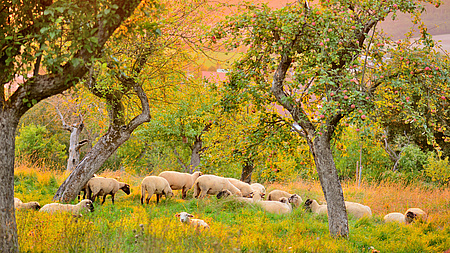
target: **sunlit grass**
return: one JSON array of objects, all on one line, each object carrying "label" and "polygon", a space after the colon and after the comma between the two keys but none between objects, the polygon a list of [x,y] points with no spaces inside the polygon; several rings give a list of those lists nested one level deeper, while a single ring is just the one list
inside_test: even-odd
[{"label": "sunlit grass", "polygon": [[[66,214],[51,215],[34,211],[21,211],[16,213],[21,252],[370,252],[371,247],[383,252],[442,252],[450,248],[450,193],[448,189],[427,188],[419,186],[404,186],[392,183],[369,184],[364,182],[359,188],[354,182],[343,183],[344,194],[347,200],[362,203],[371,207],[374,215],[371,219],[349,220],[350,234],[348,238],[333,238],[328,234],[327,216],[318,217],[301,209],[294,209],[292,214],[283,216],[266,213],[258,207],[235,202],[229,199],[221,200],[212,197],[201,200],[193,199],[191,190],[186,200],[181,200],[179,191],[172,200],[163,198],[158,205],[154,196],[148,205],[140,205],[140,184],[142,177],[130,174],[123,171],[105,171],[100,176],[112,177],[131,185],[132,193],[128,196],[121,192],[116,195],[116,204],[112,205],[109,196],[104,205],[95,202],[95,212],[76,218]],[[17,167],[15,173],[15,195],[25,201],[39,201],[42,205],[51,202],[54,193],[67,175],[63,172],[56,172],[23,164]],[[410,207],[420,207],[429,213],[429,222],[424,224],[401,225],[397,224],[384,224],[381,217],[390,212],[403,212]],[[268,192],[273,189],[280,189],[299,194],[303,199],[310,198],[325,201],[318,182],[297,181],[297,182],[266,184]],[[210,230],[200,231],[180,223],[173,215],[181,211],[186,211],[207,222],[210,226]]]}]

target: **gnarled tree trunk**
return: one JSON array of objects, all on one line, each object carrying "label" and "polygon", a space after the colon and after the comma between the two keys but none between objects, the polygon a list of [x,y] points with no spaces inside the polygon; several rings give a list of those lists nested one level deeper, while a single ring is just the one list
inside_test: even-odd
[{"label": "gnarled tree trunk", "polygon": [[254,168],[253,165],[253,161],[251,160],[247,160],[244,162],[244,166],[243,166],[240,180],[242,181],[250,184],[251,182],[252,173]]}]

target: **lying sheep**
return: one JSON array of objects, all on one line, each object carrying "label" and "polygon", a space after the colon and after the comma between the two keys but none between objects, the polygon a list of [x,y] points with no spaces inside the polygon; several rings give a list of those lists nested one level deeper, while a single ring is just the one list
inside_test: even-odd
[{"label": "lying sheep", "polygon": [[[252,203],[256,201],[260,201],[264,196],[264,194],[257,191],[254,191],[250,198],[237,196],[232,196],[234,197],[232,198],[238,202],[248,203]],[[232,195],[230,191],[228,190],[224,190],[220,192],[215,196],[219,199],[221,198],[225,198]]]},{"label": "lying sheep", "polygon": [[254,183],[250,184],[250,185],[253,190],[253,191],[257,191],[261,193],[266,194],[266,190],[264,186],[261,184],[257,183]]},{"label": "lying sheep", "polygon": [[242,197],[246,197],[250,198],[251,197],[253,192],[253,188],[247,183],[241,181],[234,178],[227,178],[233,185],[241,191]]},{"label": "lying sheep", "polygon": [[[157,203],[159,203],[159,200],[163,194],[165,195],[166,199],[172,197],[174,195],[168,181],[165,178],[157,176],[147,176],[142,180],[141,185],[141,199],[140,197],[141,204],[144,204],[144,197],[148,205],[150,200],[153,194],[156,194],[157,198]],[[147,192],[148,194],[146,198],[146,196]]]},{"label": "lying sheep", "polygon": [[405,220],[407,224],[411,223],[414,221],[426,222],[428,217],[426,212],[419,208],[409,208],[405,213]]},{"label": "lying sheep", "polygon": [[[278,201],[270,201],[258,200],[254,198],[253,200],[254,204],[261,207],[267,212],[277,214],[287,214],[292,212],[292,207],[289,203],[287,198],[283,197]],[[254,195],[258,197],[259,194]]]},{"label": "lying sheep", "polygon": [[242,194],[239,189],[234,186],[228,179],[221,177],[213,175],[204,175],[196,179],[194,183],[193,188],[194,188],[194,192],[193,196],[196,198],[204,198],[207,194],[211,195],[215,195],[222,191],[226,189],[230,191],[233,195],[242,196]]},{"label": "lying sheep", "polygon": [[130,187],[127,183],[120,182],[115,179],[111,178],[97,177],[93,177],[88,181],[86,190],[87,190],[88,199],[90,199],[94,202],[97,196],[103,196],[102,205],[105,201],[107,195],[111,195],[112,200],[112,204],[114,204],[114,198],[119,189],[126,193],[128,196],[130,193]]},{"label": "lying sheep", "polygon": [[52,203],[44,205],[39,211],[42,212],[54,213],[59,212],[67,212],[72,214],[73,215],[77,216],[81,216],[83,212],[92,212],[94,211],[94,207],[92,201],[88,199],[85,199],[75,205],[69,204]]},{"label": "lying sheep", "polygon": [[372,217],[372,213],[370,207],[363,205],[359,203],[345,201],[345,203],[346,209],[348,214],[350,214],[357,219],[359,219],[363,217]]},{"label": "lying sheep", "polygon": [[182,213],[177,213],[175,216],[181,219],[180,220],[180,221],[185,224],[189,224],[194,227],[197,228],[201,228],[208,229],[210,228],[208,224],[203,220],[199,219],[195,219],[192,217],[194,217],[193,215],[186,212],[180,212]]},{"label": "lying sheep", "polygon": [[285,191],[279,190],[272,190],[268,195],[268,200],[271,201],[278,201],[283,197],[285,197],[289,199],[290,201],[290,203],[292,203],[291,201],[296,202],[292,204],[296,207],[297,207],[303,202],[302,198],[298,195],[296,194],[292,194]]},{"label": "lying sheep", "polygon": [[301,206],[300,205],[303,201],[301,197],[299,195],[295,194],[292,195],[288,198],[289,202],[290,203],[295,207]]},{"label": "lying sheep", "polygon": [[196,179],[202,175],[203,175],[202,172],[198,171],[193,173],[193,174],[184,173],[173,171],[164,171],[159,174],[159,176],[164,178],[168,181],[170,186],[172,190],[182,190],[182,199],[185,199],[188,190],[191,189]]},{"label": "lying sheep", "polygon": [[231,191],[230,191],[226,189],[224,190],[223,190],[218,193],[217,193],[216,197],[217,199],[226,198],[232,195]]},{"label": "lying sheep", "polygon": [[305,202],[304,206],[306,209],[311,211],[317,214],[327,214],[327,205],[319,205],[317,201],[315,200],[307,199]]},{"label": "lying sheep", "polygon": [[19,199],[18,198],[14,198],[14,206],[16,210],[27,209],[39,210],[41,207],[39,203],[34,201],[30,202],[24,203]]},{"label": "lying sheep", "polygon": [[394,222],[402,223],[406,223],[405,216],[404,214],[396,212],[392,212],[394,213],[390,213],[386,215],[385,215],[383,219],[385,223]]}]

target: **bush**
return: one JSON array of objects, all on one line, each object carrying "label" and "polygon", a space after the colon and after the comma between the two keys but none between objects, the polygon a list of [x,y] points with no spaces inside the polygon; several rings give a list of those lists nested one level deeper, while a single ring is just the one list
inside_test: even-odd
[{"label": "bush", "polygon": [[39,164],[46,163],[53,167],[65,167],[67,157],[66,154],[66,146],[59,142],[59,138],[57,136],[50,133],[45,126],[30,124],[31,125],[24,126],[19,130],[19,134],[16,138],[15,152],[18,160],[22,158],[31,159],[30,162]]},{"label": "bush", "polygon": [[399,169],[403,172],[418,172],[423,170],[424,166],[427,162],[427,153],[423,151],[415,144],[410,144],[403,148],[401,157],[399,163]]},{"label": "bush", "polygon": [[428,155],[427,163],[424,167],[425,174],[431,181],[435,182],[440,185],[444,186],[449,184],[450,180],[450,165],[447,156],[444,160],[440,159],[439,155],[435,156],[434,155],[430,155],[429,157]]}]

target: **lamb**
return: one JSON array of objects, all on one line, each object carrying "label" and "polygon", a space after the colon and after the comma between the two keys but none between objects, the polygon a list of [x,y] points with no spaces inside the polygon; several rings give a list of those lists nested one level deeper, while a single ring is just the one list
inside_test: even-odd
[{"label": "lamb", "polygon": [[242,196],[242,194],[239,189],[234,186],[228,179],[221,177],[213,175],[204,175],[197,178],[193,185],[194,191],[193,197],[198,198],[204,198],[207,194],[214,195],[218,194],[222,190],[228,189],[233,195]]},{"label": "lamb", "polygon": [[319,205],[317,201],[315,200],[307,199],[305,202],[304,207],[308,210],[310,210],[315,213],[320,215],[323,214],[327,214],[327,205]]},{"label": "lamb", "polygon": [[172,190],[182,190],[182,199],[185,199],[188,190],[191,189],[194,183],[197,178],[203,175],[201,171],[197,171],[192,174],[184,173],[173,171],[164,171],[159,174],[159,176],[164,178],[168,181],[170,186]]},{"label": "lamb", "polygon": [[411,223],[414,221],[426,222],[428,217],[426,212],[419,208],[409,208],[405,213],[405,220],[407,224]]},{"label": "lamb", "polygon": [[[289,202],[294,204],[295,207],[298,207],[303,200],[302,199],[299,195],[295,194],[292,194],[285,191],[279,190],[272,190],[268,195],[268,200],[271,201],[279,201],[282,197],[286,197],[287,199],[291,201]],[[293,203],[294,201],[296,203]],[[292,200],[293,202],[291,202]]]},{"label": "lamb", "polygon": [[180,220],[182,223],[189,224],[194,227],[197,228],[209,229],[210,228],[208,224],[203,220],[199,219],[195,219],[192,217],[194,217],[193,215],[186,212],[180,212],[182,213],[178,213],[174,216],[180,218]]},{"label": "lamb", "polygon": [[94,202],[97,196],[103,196],[103,200],[100,204],[104,204],[107,195],[111,195],[112,200],[112,204],[114,204],[114,198],[119,189],[126,193],[128,196],[130,193],[130,187],[127,183],[120,182],[115,179],[111,178],[97,177],[93,177],[88,181],[87,186],[87,191],[88,199],[90,199]]},{"label": "lamb", "polygon": [[242,197],[251,197],[254,190],[253,189],[249,184],[241,181],[234,178],[227,178],[233,185],[241,191],[242,195]]},{"label": "lamb", "polygon": [[[262,207],[264,210],[270,213],[279,214],[287,214],[292,212],[292,207],[289,203],[287,198],[283,197],[278,201],[268,201],[258,200],[254,198],[253,200],[255,205]],[[257,196],[260,194],[257,194],[253,196]]]},{"label": "lamb", "polygon": [[261,184],[257,183],[254,183],[250,184],[250,185],[254,192],[255,191],[259,191],[261,193],[266,194],[266,191],[265,187]]},{"label": "lamb", "polygon": [[347,213],[352,215],[357,219],[359,219],[365,216],[366,217],[372,217],[372,213],[370,207],[363,205],[359,203],[345,201],[345,205],[346,207]]},{"label": "lamb", "polygon": [[[159,203],[159,200],[163,194],[165,195],[166,199],[174,196],[174,195],[168,181],[165,178],[157,176],[147,176],[142,180],[141,185],[141,199],[140,197],[141,204],[144,204],[144,197],[148,205],[150,200],[153,194],[156,194],[157,198],[157,203]],[[146,196],[147,192],[148,194],[146,198]]]},{"label": "lamb", "polygon": [[30,202],[24,203],[19,199],[18,198],[14,198],[14,206],[16,210],[27,209],[39,210],[41,207],[39,203],[34,201]]},{"label": "lamb", "polygon": [[391,213],[390,213],[386,215],[385,215],[383,219],[385,223],[393,222],[404,223],[406,224],[405,215],[401,213],[395,212]]},{"label": "lamb", "polygon": [[85,212],[93,212],[94,210],[93,202],[89,199],[85,199],[75,205],[69,204],[52,203],[44,205],[39,211],[42,212],[54,213],[61,212],[66,212],[76,216],[80,216]]}]

